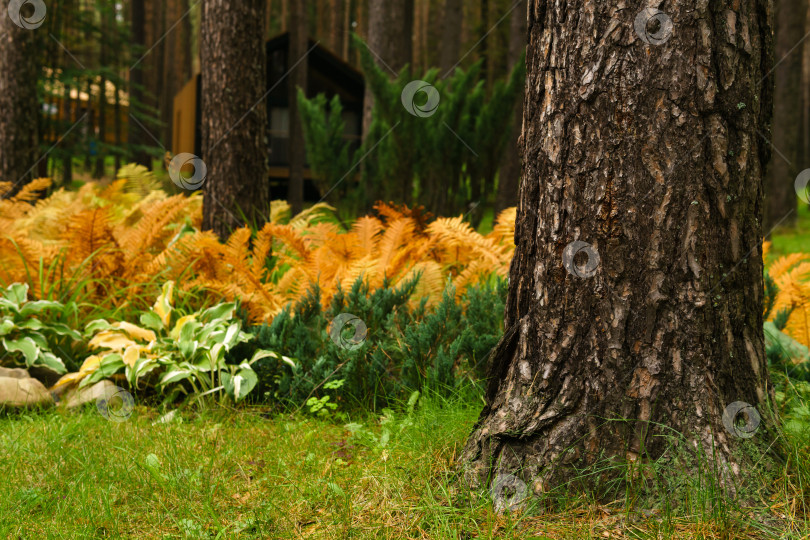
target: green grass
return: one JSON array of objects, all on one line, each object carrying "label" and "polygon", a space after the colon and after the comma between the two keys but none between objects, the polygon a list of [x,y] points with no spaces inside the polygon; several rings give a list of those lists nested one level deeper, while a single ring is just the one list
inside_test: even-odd
[{"label": "green grass", "polygon": [[[21,413],[0,418],[0,538],[465,538],[803,538],[810,530],[799,521],[786,522],[785,515],[797,512],[794,485],[807,474],[784,473],[785,486],[767,506],[750,511],[714,504],[708,512],[704,500],[717,496],[698,485],[678,505],[660,493],[667,502],[650,511],[627,499],[604,505],[577,496],[516,515],[495,515],[488,493],[467,490],[457,481],[455,461],[479,411],[481,400],[468,397],[449,400],[421,399],[413,415],[389,412],[383,419],[369,415],[332,421],[305,416],[264,415],[260,409],[210,409],[205,413],[185,412],[180,423],[151,425],[160,416],[156,410],[138,406],[131,418],[121,423],[109,422],[91,406],[80,412],[53,411]],[[796,467],[808,468],[806,446],[798,450]],[[344,423],[362,424],[353,434]],[[383,445],[384,429],[391,434]]]}]

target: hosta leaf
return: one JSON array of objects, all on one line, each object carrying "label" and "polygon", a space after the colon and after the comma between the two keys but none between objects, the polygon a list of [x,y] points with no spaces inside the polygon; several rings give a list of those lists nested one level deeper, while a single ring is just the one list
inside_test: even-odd
[{"label": "hosta leaf", "polygon": [[107,321],[103,319],[97,319],[88,323],[85,327],[85,336],[91,336],[102,330],[108,330],[112,328],[112,325]]},{"label": "hosta leaf", "polygon": [[141,314],[139,319],[141,324],[145,327],[156,331],[160,331],[164,329],[163,323],[160,317],[157,313],[153,312],[147,312]]},{"label": "hosta leaf", "polygon": [[136,342],[129,338],[123,333],[111,330],[99,332],[88,344],[92,348],[104,348],[117,351],[121,351],[132,345],[136,345]]},{"label": "hosta leaf", "polygon": [[120,322],[113,325],[115,328],[123,331],[132,338],[147,342],[151,342],[157,340],[156,334],[151,330],[141,328],[133,324],[126,322]]},{"label": "hosta leaf", "polygon": [[213,322],[223,320],[229,320],[233,318],[236,306],[236,303],[224,303],[212,307],[202,312],[200,319],[206,322]]},{"label": "hosta leaf", "polygon": [[170,336],[175,339],[179,338],[182,330],[187,323],[191,322],[196,320],[196,314],[183,316],[179,319],[170,333]]},{"label": "hosta leaf", "polygon": [[57,302],[42,300],[24,303],[19,312],[21,316],[28,317],[41,312],[47,309],[57,309],[61,310],[65,307]]},{"label": "hosta leaf", "polygon": [[43,323],[37,319],[32,319],[27,320],[22,322],[18,324],[18,327],[31,330],[39,330],[45,327]]},{"label": "hosta leaf", "polygon": [[45,328],[55,334],[63,336],[68,336],[74,339],[79,340],[82,338],[81,334],[77,331],[62,323],[49,323]]},{"label": "hosta leaf", "polygon": [[2,340],[5,350],[9,352],[21,352],[25,358],[27,366],[32,366],[38,357],[39,357],[40,351],[33,339],[29,337],[25,337],[15,340]]},{"label": "hosta leaf", "polygon": [[226,391],[235,401],[239,401],[245,398],[250,391],[257,385],[258,378],[255,372],[251,369],[247,368],[240,369],[233,377],[230,373],[223,371],[221,374],[221,380]]},{"label": "hosta leaf", "polygon": [[122,357],[123,363],[127,366],[131,367],[135,365],[137,361],[140,357],[140,346],[136,345],[130,345],[125,351]]},{"label": "hosta leaf", "polygon": [[159,316],[164,327],[168,327],[170,321],[172,309],[172,301],[174,282],[172,281],[167,281],[162,288],[162,292],[158,297],[153,307],[153,311]]},{"label": "hosta leaf", "polygon": [[8,319],[0,321],[0,337],[10,334],[15,328],[14,322]]},{"label": "hosta leaf", "polygon": [[192,370],[188,369],[175,369],[167,372],[163,375],[161,379],[159,384],[163,386],[183,380],[191,377],[195,374]]},{"label": "hosta leaf", "polygon": [[63,374],[67,372],[67,370],[62,360],[52,353],[48,351],[41,351],[38,360],[38,364],[48,368],[59,374]]},{"label": "hosta leaf", "polygon": [[27,302],[29,288],[27,284],[22,284],[16,283],[11,285],[4,291],[3,296],[4,298],[13,303],[19,308],[20,304]]}]

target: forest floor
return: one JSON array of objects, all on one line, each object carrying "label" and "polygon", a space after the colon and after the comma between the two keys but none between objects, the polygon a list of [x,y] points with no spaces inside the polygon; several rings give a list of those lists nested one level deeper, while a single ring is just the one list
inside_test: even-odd
[{"label": "forest floor", "polygon": [[155,423],[161,416],[156,410],[138,406],[128,420],[118,423],[106,420],[91,406],[79,412],[60,411],[17,413],[0,418],[0,538],[379,538],[532,538],[536,539],[587,538],[806,538],[810,530],[806,522],[786,519],[785,513],[797,512],[796,498],[777,496],[756,509],[740,509],[700,487],[674,501],[664,492],[653,509],[627,497],[607,505],[583,499],[557,500],[554,510],[533,508],[523,513],[496,515],[488,493],[465,490],[456,480],[454,464],[482,404],[468,398],[445,401],[422,399],[413,413],[387,411],[383,417],[320,419],[309,416],[263,415],[260,409],[212,409],[207,412],[184,413],[169,423]]}]

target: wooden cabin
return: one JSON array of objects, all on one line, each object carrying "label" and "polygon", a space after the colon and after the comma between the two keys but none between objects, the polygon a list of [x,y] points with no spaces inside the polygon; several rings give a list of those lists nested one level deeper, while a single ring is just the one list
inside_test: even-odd
[{"label": "wooden cabin", "polygon": [[[289,33],[283,33],[266,42],[268,90],[273,89],[266,98],[270,144],[269,153],[271,198],[286,198],[289,175],[289,132],[288,79],[284,77],[288,70]],[[353,148],[359,147],[362,135],[362,117],[365,86],[363,74],[321,45],[317,45],[310,39],[308,48],[315,47],[308,55],[308,66],[306,95],[310,98],[322,93],[330,100],[337,94],[342,102],[346,139],[352,141]],[[172,152],[176,154],[184,152],[202,156],[200,124],[201,110],[201,78],[198,73],[184,86],[174,99]],[[307,167],[305,171],[305,200],[316,200],[320,198],[313,182],[311,170]]]}]

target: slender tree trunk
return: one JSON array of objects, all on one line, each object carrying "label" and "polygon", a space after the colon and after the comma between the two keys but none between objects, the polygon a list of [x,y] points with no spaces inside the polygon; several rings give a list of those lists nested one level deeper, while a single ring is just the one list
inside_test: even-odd
[{"label": "slender tree trunk", "polygon": [[214,231],[220,238],[226,238],[233,228],[244,225],[243,217],[260,223],[264,221],[269,205],[266,134],[267,112],[264,97],[266,89],[266,56],[263,35],[265,0],[206,0],[202,5],[200,51],[202,71],[202,158],[207,168],[207,175],[204,185],[203,228]]},{"label": "slender tree trunk", "polygon": [[303,210],[304,192],[305,144],[297,98],[297,89],[301,88],[306,94],[308,61],[306,57],[308,46],[308,28],[306,0],[297,0],[293,3],[292,16],[290,23],[290,41],[288,61],[290,72],[288,83],[289,122],[289,152],[290,174],[287,199],[294,215]]},{"label": "slender tree trunk", "polygon": [[[500,171],[497,196],[495,206],[496,212],[517,205],[518,189],[521,171],[518,143],[522,128],[523,112],[523,101],[521,97],[516,104],[510,139],[505,151],[503,165]],[[508,62],[511,67],[520,61],[527,45],[527,2],[522,0],[511,14]]]},{"label": "slender tree trunk", "polygon": [[38,135],[37,68],[35,44],[35,29],[25,29],[15,24],[8,12],[9,0],[0,0],[0,182],[11,182],[11,189],[5,193],[0,193],[0,197],[13,195],[25,184],[33,179],[34,167],[38,150]]},{"label": "slender tree trunk", "polygon": [[[105,171],[105,153],[103,149],[106,142],[107,106],[106,85],[107,83],[106,72],[103,71],[99,81],[99,97],[98,102],[99,106],[98,121],[98,142],[96,162],[93,177],[97,179],[103,178]],[[115,9],[111,6],[106,6],[97,4],[97,8],[101,10],[101,29],[99,45],[99,61],[101,70],[107,69],[109,63],[107,50],[109,46],[108,41],[111,37],[111,31],[112,25],[108,11],[110,9]]]},{"label": "slender tree trunk", "polygon": [[[760,135],[769,136],[773,80],[765,77],[773,64],[771,0],[689,0],[666,4],[672,27],[660,16],[640,26],[647,43],[633,30],[637,13],[620,0],[552,2],[530,0],[526,95],[522,149],[524,161],[505,321],[507,332],[492,353],[486,404],[461,456],[465,479],[477,486],[514,474],[537,494],[573,480],[590,486],[621,472],[604,467],[603,474],[584,477],[578,472],[603,460],[671,459],[677,452],[664,453],[676,433],[683,437],[677,451],[721,467],[720,482],[743,474],[742,442],[723,427],[723,412],[733,401],[747,402],[764,414],[770,388],[763,342],[761,229],[763,173],[771,150]],[[762,425],[752,441],[757,446],[769,429]]]},{"label": "slender tree trunk", "polygon": [[440,66],[443,75],[448,75],[460,60],[460,55],[463,9],[463,0],[445,0],[443,18],[443,32],[441,45]]},{"label": "slender tree trunk", "polygon": [[343,42],[348,37],[344,28],[344,11],[348,12],[346,4],[346,0],[330,0],[331,15],[330,24],[330,33],[331,45],[333,52],[341,58],[345,59]]},{"label": "slender tree trunk", "polygon": [[[800,163],[800,167],[806,167],[810,165],[806,160],[810,160],[810,38],[804,41],[802,49],[802,134],[802,151],[801,155],[805,161]],[[804,8],[804,35],[810,34],[810,1],[806,1]]]},{"label": "slender tree trunk", "polygon": [[774,148],[766,177],[765,196],[766,200],[764,224],[766,231],[779,224],[790,225],[795,221],[795,212],[797,201],[794,185],[797,174],[803,169],[801,151],[801,138],[802,124],[801,120],[802,102],[802,60],[801,47],[797,47],[805,34],[805,19],[800,14],[806,14],[805,0],[776,0],[776,28],[775,57],[782,62],[777,65],[773,74],[775,81],[775,89],[772,144]]},{"label": "slender tree trunk", "polygon": [[[406,65],[412,62],[414,15],[414,0],[369,0],[369,24],[367,45],[377,59],[378,63],[386,70],[392,70],[397,73]],[[374,104],[374,96],[368,88],[364,97],[363,126],[363,139],[365,142],[371,123]],[[404,203],[408,203],[413,189],[412,179],[407,179],[401,183],[400,200]]]},{"label": "slender tree trunk", "polygon": [[[141,58],[146,51],[144,47],[145,43],[145,0],[131,0],[131,40],[134,52],[132,63],[138,62],[130,72],[130,106],[129,111],[131,115],[138,117],[140,112],[138,108],[144,104],[144,62]],[[128,143],[134,162],[147,167],[151,167],[151,160],[149,156],[143,149],[146,144],[147,135],[139,124],[144,122],[140,119],[136,122],[130,119],[128,123]]]}]

